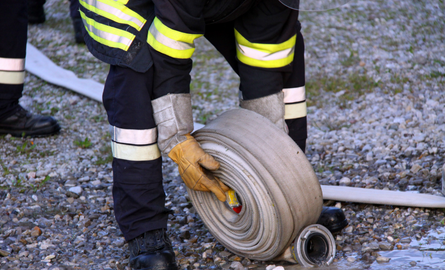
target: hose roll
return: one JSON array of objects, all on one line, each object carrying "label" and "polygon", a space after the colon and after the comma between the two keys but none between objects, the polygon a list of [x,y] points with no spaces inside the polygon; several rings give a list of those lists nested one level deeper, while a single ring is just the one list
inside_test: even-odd
[{"label": "hose roll", "polygon": [[242,206],[241,212],[236,213],[224,203],[219,201],[212,193],[195,191],[187,189],[193,204],[205,225],[216,239],[229,250],[238,255],[257,260],[270,260],[278,256],[288,248],[300,231],[305,227],[316,222],[322,210],[322,192],[317,178],[310,164],[301,150],[288,135],[263,116],[251,111],[243,109],[235,109],[224,113],[204,127],[194,132],[193,135],[204,150],[220,162],[221,168],[213,173],[235,191]]}]

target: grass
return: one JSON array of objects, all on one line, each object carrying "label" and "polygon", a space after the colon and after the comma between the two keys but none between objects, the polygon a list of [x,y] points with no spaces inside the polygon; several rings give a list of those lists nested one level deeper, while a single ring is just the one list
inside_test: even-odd
[{"label": "grass", "polygon": [[3,172],[3,176],[5,176],[9,174],[10,174],[10,172],[7,166],[0,160],[0,165],[2,168]]},{"label": "grass", "polygon": [[42,182],[41,182],[36,186],[35,186],[31,184],[31,187],[33,190],[35,192],[43,187],[51,178],[49,175],[47,175]]},{"label": "grass", "polygon": [[319,75],[310,79],[306,82],[307,100],[309,106],[315,105],[319,106],[318,98],[325,92],[339,93],[340,91],[344,91],[341,96],[340,94],[335,102],[338,102],[341,106],[346,106],[348,102],[355,99],[363,94],[372,92],[374,88],[379,86],[379,83],[374,81],[374,80],[366,75],[354,73],[349,75],[345,78],[339,77],[324,77]]},{"label": "grass", "polygon": [[[98,156],[98,158],[96,162],[95,160],[95,165],[103,165],[111,163],[113,159],[112,151],[110,146],[109,145],[102,147],[99,150],[102,155],[103,156]],[[106,157],[103,157],[104,156]]]},{"label": "grass", "polygon": [[74,144],[79,147],[84,148],[90,148],[92,146],[92,142],[90,141],[88,137],[84,137],[86,138],[84,140],[78,139],[74,140]]},{"label": "grass", "polygon": [[27,154],[29,155],[36,146],[33,141],[29,141],[27,140],[21,145],[16,146],[17,152],[23,154]]}]

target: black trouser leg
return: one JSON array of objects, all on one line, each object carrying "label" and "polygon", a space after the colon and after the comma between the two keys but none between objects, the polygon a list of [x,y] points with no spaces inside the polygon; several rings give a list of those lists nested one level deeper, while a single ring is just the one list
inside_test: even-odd
[{"label": "black trouser leg", "polygon": [[165,195],[162,180],[162,161],[161,156],[147,157],[146,152],[152,149],[158,150],[156,142],[156,126],[154,121],[150,95],[152,90],[152,69],[144,73],[139,73],[127,68],[111,66],[103,94],[103,102],[108,115],[108,119],[112,129],[113,161],[113,194],[116,219],[127,241],[132,239],[148,231],[162,228],[166,229],[169,211],[165,207]]},{"label": "black trouser leg", "polygon": [[18,102],[22,95],[24,78],[24,64],[26,52],[27,32],[27,0],[2,0],[0,3],[0,27],[1,31],[0,52],[0,120],[6,118],[14,113],[18,107]]}]

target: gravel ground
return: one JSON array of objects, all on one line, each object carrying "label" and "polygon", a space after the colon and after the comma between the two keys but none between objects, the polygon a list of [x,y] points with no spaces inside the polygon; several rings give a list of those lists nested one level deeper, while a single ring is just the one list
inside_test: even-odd
[{"label": "gravel ground", "polygon": [[[441,195],[440,179],[444,162],[445,142],[445,27],[445,6],[443,1],[380,1],[353,1],[340,9],[323,12],[302,12],[301,19],[306,45],[309,135],[307,155],[322,184],[397,190]],[[0,269],[129,269],[127,246],[113,217],[111,154],[106,114],[101,104],[62,88],[49,84],[27,73],[22,104],[34,112],[54,116],[63,127],[61,134],[47,138],[24,139],[0,136]],[[407,259],[399,265],[384,255],[389,251],[417,250],[420,241],[445,243],[443,234],[444,210],[344,203],[327,201],[326,204],[337,205],[345,211],[350,224],[336,239],[338,252],[332,269],[402,269],[445,268],[444,260],[436,264],[424,264],[425,260]],[[168,207],[174,210],[169,226],[178,264],[184,269],[282,269],[278,263],[253,261],[231,254],[211,236],[192,207],[174,164],[165,158],[164,173]],[[68,11],[69,1],[48,0],[46,4],[47,22],[29,27],[29,41],[59,65],[74,72],[81,78],[92,78],[103,83],[108,67],[90,55],[84,45],[75,45]],[[195,56],[192,89],[195,122],[205,123],[224,111],[238,106],[238,80],[220,55],[204,40],[199,40]],[[281,265],[286,269],[297,269],[298,266]]]}]

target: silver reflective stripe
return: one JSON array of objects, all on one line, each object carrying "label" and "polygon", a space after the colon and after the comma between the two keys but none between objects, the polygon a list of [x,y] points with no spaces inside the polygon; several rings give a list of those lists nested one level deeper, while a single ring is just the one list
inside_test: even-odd
[{"label": "silver reflective stripe", "polygon": [[[139,28],[136,30],[140,30],[143,26],[145,22],[138,19],[123,12],[119,9],[115,7],[108,5],[107,4],[100,1],[94,0],[86,0],[85,2],[90,5],[96,7],[96,8],[116,16],[117,17],[121,19],[135,23]],[[123,8],[126,6],[122,6]]]},{"label": "silver reflective stripe", "polygon": [[170,48],[178,50],[183,50],[194,49],[196,45],[188,43],[175,40],[168,37],[159,32],[155,26],[154,21],[150,26],[149,30],[150,32],[154,37],[156,41]]},{"label": "silver reflective stripe", "polygon": [[130,144],[137,145],[148,145],[156,143],[157,137],[157,131],[156,127],[154,128],[141,130],[131,129],[127,129],[119,128],[114,126],[110,126],[110,132],[112,141],[120,143]]},{"label": "silver reflective stripe", "polygon": [[160,152],[157,144],[142,146],[129,145],[117,143],[112,141],[111,146],[114,159],[115,158],[132,161],[148,161],[157,159],[161,157],[161,153]]},{"label": "silver reflective stripe", "polygon": [[0,84],[12,84],[16,85],[17,84],[23,84],[24,82],[25,75],[25,71],[13,71],[9,72],[5,71],[0,71]]},{"label": "silver reflective stripe", "polygon": [[265,52],[245,46],[237,43],[238,48],[241,53],[246,56],[257,60],[266,61],[277,60],[284,59],[290,56],[294,51],[294,47],[280,51],[273,53],[269,53]]},{"label": "silver reflective stripe", "polygon": [[305,96],[305,86],[300,86],[302,87],[288,88],[283,89],[284,95],[284,103],[294,103],[303,101],[306,99]]},{"label": "silver reflective stripe", "polygon": [[25,59],[23,58],[4,58],[0,57],[0,70],[5,71],[24,71],[25,63]]},{"label": "silver reflective stripe", "polygon": [[122,36],[117,35],[107,32],[100,30],[94,27],[90,24],[84,19],[83,20],[84,25],[88,28],[88,32],[89,31],[95,34],[95,35],[108,41],[113,41],[111,42],[119,43],[123,44],[128,47],[131,45],[132,41],[132,40]]},{"label": "silver reflective stripe", "polygon": [[287,120],[289,119],[293,119],[305,117],[307,116],[307,113],[306,102],[300,102],[302,103],[290,104],[285,104],[285,114],[284,118]]}]

